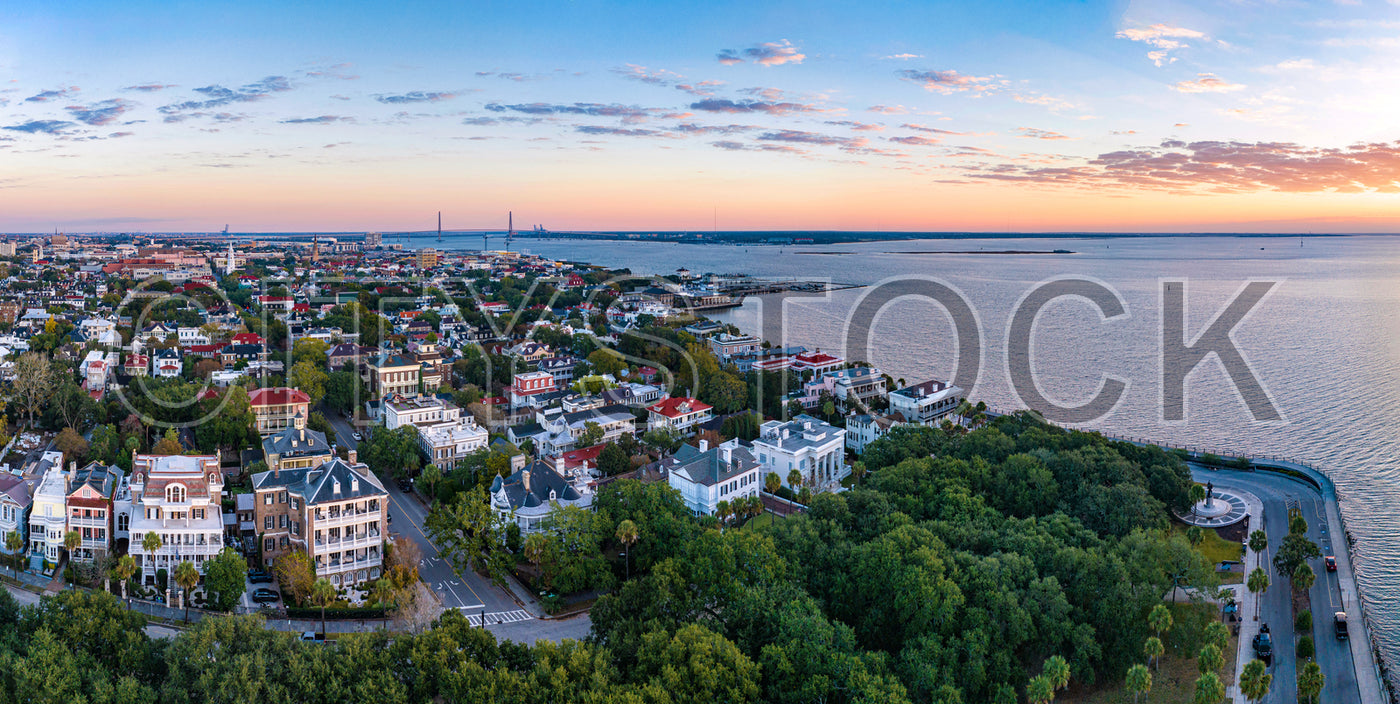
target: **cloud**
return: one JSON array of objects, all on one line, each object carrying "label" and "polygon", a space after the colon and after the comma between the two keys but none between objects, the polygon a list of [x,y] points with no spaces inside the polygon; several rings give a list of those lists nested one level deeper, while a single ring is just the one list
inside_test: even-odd
[{"label": "cloud", "polygon": [[714,95],[714,91],[710,89],[726,84],[724,81],[716,80],[705,80],[697,82],[676,84],[674,88],[699,97],[706,97]]},{"label": "cloud", "polygon": [[518,82],[522,82],[534,80],[544,80],[547,76],[537,75],[529,75],[517,72],[478,71],[474,74],[478,77],[493,77]]},{"label": "cloud", "polygon": [[628,79],[652,85],[665,86],[670,86],[684,77],[680,74],[664,69],[649,69],[643,66],[632,64],[627,64],[623,67],[617,67],[609,70]]},{"label": "cloud", "polygon": [[361,77],[348,71],[353,65],[349,63],[341,63],[321,68],[307,71],[303,74],[309,78],[327,78],[343,80],[356,80]]},{"label": "cloud", "polygon": [[868,138],[860,137],[844,137],[797,130],[778,130],[761,133],[756,139],[763,141],[792,143],[821,146],[837,146],[847,150],[853,150],[865,147],[869,144]]},{"label": "cloud", "polygon": [[461,124],[471,126],[488,126],[511,123],[512,124],[536,124],[543,121],[543,118],[526,118],[514,116],[503,116],[499,117],[481,116],[479,117],[470,117],[462,119]]},{"label": "cloud", "polygon": [[841,120],[837,121],[826,121],[825,124],[837,126],[844,126],[856,131],[882,131],[886,128],[883,125],[872,123],[865,123],[848,120]]},{"label": "cloud", "polygon": [[1041,94],[1025,94],[1017,93],[1012,95],[1013,99],[1018,102],[1042,106],[1046,107],[1052,112],[1058,112],[1077,108],[1075,104],[1058,97]]},{"label": "cloud", "polygon": [[969,92],[980,94],[996,90],[998,86],[993,82],[997,77],[993,75],[981,77],[961,74],[954,70],[937,71],[931,70],[922,71],[909,69],[897,72],[899,76],[904,80],[919,84],[926,90],[946,95],[954,93]]},{"label": "cloud", "polygon": [[31,134],[40,133],[57,135],[62,133],[68,128],[75,124],[69,121],[53,120],[35,120],[13,125],[4,126],[0,129]]},{"label": "cloud", "polygon": [[923,58],[923,55],[908,53],[901,53],[883,57],[883,59],[890,60],[910,60],[919,58]]},{"label": "cloud", "polygon": [[723,65],[732,65],[750,62],[767,66],[775,66],[789,63],[800,64],[808,57],[802,53],[787,40],[783,40],[779,42],[768,42],[744,49],[740,51],[728,49],[721,51],[717,56],[717,60]]},{"label": "cloud", "polygon": [[504,104],[492,103],[485,106],[487,110],[495,112],[517,112],[532,115],[582,115],[596,117],[619,117],[625,122],[633,123],[643,121],[654,113],[666,112],[660,109],[646,108],[617,104],[583,103],[564,104],[538,103],[523,104]]},{"label": "cloud", "polygon": [[149,84],[135,85],[122,88],[126,91],[133,91],[149,93],[177,87],[175,84],[167,84],[151,83]]},{"label": "cloud", "polygon": [[1060,133],[1033,128],[1022,127],[1016,129],[1020,137],[1030,138],[1055,141],[1056,140],[1068,140],[1073,138]]},{"label": "cloud", "polygon": [[786,144],[748,144],[732,141],[723,140],[710,143],[712,146],[729,151],[763,151],[805,154],[805,151],[797,147]]},{"label": "cloud", "polygon": [[1273,191],[1304,193],[1363,193],[1367,192],[1400,193],[1400,141],[1360,143],[1340,148],[1310,147],[1288,142],[1183,141],[1167,140],[1156,146],[1104,153],[1077,166],[1035,169],[1015,164],[1002,164],[970,171],[967,175],[973,178],[1093,188],[1109,186],[1131,189],[1209,194]]},{"label": "cloud", "polygon": [[291,118],[280,120],[279,124],[313,124],[322,125],[333,124],[339,122],[352,122],[353,118],[344,116],[326,115],[304,118]]},{"label": "cloud", "polygon": [[899,105],[892,106],[880,105],[875,105],[867,108],[868,111],[881,114],[893,115],[902,114],[908,114],[912,111],[905,106]]},{"label": "cloud", "polygon": [[635,128],[621,128],[587,125],[580,125],[575,127],[575,131],[585,134],[603,136],[646,137],[672,137],[669,133],[658,130]]},{"label": "cloud", "polygon": [[1137,134],[1137,130],[1111,130],[1109,134],[1116,135],[1133,135]]},{"label": "cloud", "polygon": [[913,146],[931,146],[939,144],[943,141],[941,138],[918,135],[912,135],[908,136],[889,137],[888,141],[901,144]]},{"label": "cloud", "polygon": [[734,124],[709,126],[711,125],[700,125],[693,123],[681,123],[672,128],[672,131],[682,134],[689,135],[721,134],[726,135],[741,133],[757,129],[757,126]]},{"label": "cloud", "polygon": [[109,138],[118,138],[130,136],[134,135],[134,132],[128,131],[120,131],[107,134]]},{"label": "cloud", "polygon": [[[287,78],[280,76],[268,76],[259,81],[236,88],[228,88],[217,84],[193,89],[197,93],[203,96],[204,100],[195,100],[167,105],[159,108],[160,113],[173,117],[193,111],[203,111],[225,106],[235,103],[260,101],[276,93],[289,91],[292,87]],[[184,118],[171,119],[167,117],[168,122],[179,121]]]},{"label": "cloud", "polygon": [[74,105],[64,108],[78,121],[88,125],[99,126],[111,124],[135,105],[129,101],[118,99],[109,99],[88,106]]},{"label": "cloud", "polygon": [[806,113],[825,112],[825,110],[809,104],[752,100],[707,99],[690,104],[690,109],[703,111],[735,114],[746,113],[764,113],[772,115],[784,115],[792,113]]},{"label": "cloud", "polygon": [[1174,90],[1185,93],[1204,93],[1211,92],[1218,93],[1238,91],[1244,89],[1245,85],[1230,83],[1210,73],[1199,73],[1196,80],[1178,82],[1173,86]]},{"label": "cloud", "polygon": [[959,132],[930,127],[924,125],[912,123],[906,123],[899,126],[902,128],[936,134],[964,136],[966,133]]},{"label": "cloud", "polygon": [[1169,55],[1171,51],[1189,46],[1180,39],[1207,39],[1204,33],[1186,28],[1158,23],[1144,27],[1124,29],[1116,33],[1116,37],[1148,44],[1156,49],[1147,53],[1148,58],[1158,67],[1174,62],[1176,58]]},{"label": "cloud", "polygon": [[46,90],[25,99],[26,102],[47,102],[57,100],[79,92],[80,89],[76,86],[70,86],[70,87],[51,90]]},{"label": "cloud", "polygon": [[439,92],[411,91],[403,94],[381,94],[375,95],[375,101],[386,104],[403,104],[429,102],[438,102],[458,97],[459,92]]}]

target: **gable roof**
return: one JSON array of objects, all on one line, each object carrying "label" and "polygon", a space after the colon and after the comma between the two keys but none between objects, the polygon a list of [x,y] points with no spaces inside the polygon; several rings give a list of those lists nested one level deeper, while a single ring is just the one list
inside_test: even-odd
[{"label": "gable roof", "polygon": [[[576,501],[582,498],[569,482],[548,464],[538,460],[506,477],[496,476],[491,488],[492,494],[503,493],[511,509],[530,508],[538,507],[549,503],[552,491],[556,500],[568,502]],[[528,489],[525,475],[529,475]]]},{"label": "gable roof", "polygon": [[309,403],[310,399],[306,393],[294,388],[282,387],[273,387],[269,388],[260,388],[250,392],[249,397],[250,406],[286,405],[296,403]]}]

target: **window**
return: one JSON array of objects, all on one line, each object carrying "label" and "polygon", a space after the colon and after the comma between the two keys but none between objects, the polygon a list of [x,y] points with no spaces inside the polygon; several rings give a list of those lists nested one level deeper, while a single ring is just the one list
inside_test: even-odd
[{"label": "window", "polygon": [[180,485],[172,485],[166,488],[165,496],[167,503],[183,503],[186,498],[186,491],[184,487]]},{"label": "window", "polygon": [[264,495],[264,505],[272,505],[273,501],[273,495],[270,493]]},{"label": "window", "polygon": [[275,540],[272,538],[266,538],[264,541],[264,552],[272,552],[275,548]]},{"label": "window", "polygon": [[264,529],[267,530],[273,527],[273,516],[264,516]]},{"label": "window", "polygon": [[286,528],[288,525],[288,517],[285,515],[281,515],[279,518],[279,528]]}]

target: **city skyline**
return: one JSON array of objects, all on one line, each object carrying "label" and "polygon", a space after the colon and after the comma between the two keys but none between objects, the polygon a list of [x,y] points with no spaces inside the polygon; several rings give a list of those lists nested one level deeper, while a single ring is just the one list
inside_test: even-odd
[{"label": "city skyline", "polygon": [[508,209],[525,228],[698,230],[1243,231],[1400,232],[1400,134],[1393,129],[1400,7],[1386,3],[1299,6],[1241,2],[1224,9],[1174,2],[1089,3],[1048,7],[1022,2],[861,6],[810,4],[650,6],[589,2],[538,8],[441,5],[389,9],[374,5],[219,3],[191,6],[83,3],[11,10],[0,37],[0,231],[185,231],[418,230],[440,209],[447,229],[497,227]]}]

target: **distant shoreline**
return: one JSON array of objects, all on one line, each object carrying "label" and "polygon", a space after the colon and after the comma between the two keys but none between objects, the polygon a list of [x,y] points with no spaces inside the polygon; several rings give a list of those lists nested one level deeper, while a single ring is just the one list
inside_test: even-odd
[{"label": "distant shoreline", "polygon": [[[1076,254],[1077,252],[1066,250],[931,250],[929,251],[891,251],[877,252],[873,254],[901,255],[1055,255]],[[857,254],[857,252],[846,251],[826,252],[795,252],[796,255],[838,255]]]}]

